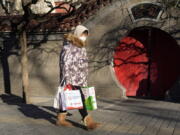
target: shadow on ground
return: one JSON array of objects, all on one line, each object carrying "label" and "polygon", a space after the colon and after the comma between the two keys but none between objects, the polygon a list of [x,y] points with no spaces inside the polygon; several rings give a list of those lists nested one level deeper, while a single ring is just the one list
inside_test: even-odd
[{"label": "shadow on ground", "polygon": [[[0,96],[0,97],[4,103],[6,103],[8,105],[14,105],[18,106],[18,110],[24,115],[27,117],[35,119],[44,119],[55,125],[56,123],[56,117],[57,109],[56,111],[53,107],[45,106],[38,106],[30,104],[26,104],[24,103],[22,98],[15,95],[9,94],[11,95],[3,94],[1,95]],[[82,125],[71,120],[67,120],[69,121],[76,127],[81,128],[85,130],[86,129],[85,126]],[[69,116],[73,115],[69,113],[68,116]]]}]

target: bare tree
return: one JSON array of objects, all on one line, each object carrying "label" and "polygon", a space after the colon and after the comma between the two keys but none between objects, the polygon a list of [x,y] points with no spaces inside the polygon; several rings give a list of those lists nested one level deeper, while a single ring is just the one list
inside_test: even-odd
[{"label": "bare tree", "polygon": [[[50,34],[51,30],[57,31],[57,30],[66,32],[71,31],[74,27],[75,26],[81,23],[94,13],[97,9],[99,9],[101,5],[105,5],[110,2],[112,1],[110,0],[65,0],[57,5],[55,5],[49,0],[0,0],[1,9],[2,9],[1,15],[4,19],[0,19],[0,30],[3,31],[8,31],[15,34],[16,35],[18,39],[17,39],[19,46],[21,50],[20,55],[21,56],[22,80],[23,98],[26,103],[29,103],[28,95],[29,87],[29,81],[28,62],[28,58],[27,54],[28,48],[27,37],[27,33],[32,32],[41,32],[45,33]],[[41,10],[44,9],[40,7],[38,11],[36,5],[38,4],[46,4],[46,8],[49,10],[43,11]],[[60,13],[52,14],[57,9],[61,10],[61,12]],[[14,3],[15,4],[13,8],[11,7]],[[47,32],[48,29],[48,33]]]},{"label": "bare tree", "polygon": [[[57,5],[53,5],[49,0],[16,0],[20,2],[18,6],[20,7],[18,11],[16,6],[16,8],[10,8],[10,5],[15,1],[13,0],[0,0],[0,4],[2,8],[1,16],[4,16],[5,19],[0,19],[0,31],[9,31],[14,33],[17,35],[19,43],[19,47],[21,50],[21,62],[22,72],[23,92],[23,96],[24,100],[28,103],[29,101],[27,93],[29,85],[28,61],[27,50],[28,46],[27,41],[27,32],[42,32],[47,33],[48,29],[48,35],[52,30],[57,31],[57,30],[66,32],[71,31],[73,27],[81,23],[87,19],[91,16],[98,10],[99,10],[101,6],[106,6],[107,4],[112,2],[112,0],[66,0],[62,2]],[[112,56],[111,54],[115,51],[117,46],[113,46],[109,45],[108,47],[101,46],[100,48],[97,48],[97,50],[101,50],[101,53],[104,49],[104,52],[99,60],[95,61],[90,61],[96,63],[101,63],[102,67],[108,64],[111,64],[112,60]],[[173,1],[165,0],[158,1],[167,9],[171,9],[169,8],[172,7],[179,8],[179,0],[171,0]],[[46,3],[48,11],[39,13],[34,10],[33,6],[35,6],[38,2],[42,2]],[[60,9],[64,11],[64,13],[52,14],[56,9]],[[140,55],[146,51],[138,48],[134,48],[138,50]],[[124,64],[131,62],[130,59],[122,60]],[[136,47],[132,45],[128,45],[125,49]],[[107,51],[113,52],[107,55]],[[68,8],[63,5],[69,5]],[[129,29],[124,27],[122,29]],[[137,62],[133,64],[138,64]]]},{"label": "bare tree", "polygon": [[[49,2],[45,0],[44,2],[48,3],[50,8],[49,7],[49,11],[46,13],[40,14],[36,14],[32,11],[31,7],[32,5],[37,3],[39,1],[37,0],[24,0],[22,1],[18,1],[21,3],[19,3],[22,9],[21,9],[22,14],[19,18],[15,20],[11,19],[8,20],[9,26],[10,31],[16,34],[17,35],[19,35],[19,45],[21,49],[21,61],[22,75],[22,79],[23,97],[24,101],[28,103],[29,102],[28,95],[29,80],[28,65],[27,46],[27,33],[29,30],[29,26],[31,25],[32,21],[36,21],[36,28],[46,22],[50,20],[51,18],[50,14],[56,9],[59,8],[66,10],[66,13],[64,14],[58,14],[60,15],[56,18],[59,19],[60,17],[60,21],[63,21],[63,19],[67,18],[75,9],[71,2],[63,2],[57,6],[54,6]],[[8,6],[3,2],[5,1],[1,1],[1,5],[3,9],[6,16],[10,16],[14,14],[14,12],[9,10],[9,6]],[[61,5],[66,4],[70,5],[70,7],[71,8],[67,9]],[[0,23],[3,24],[3,22]]]}]

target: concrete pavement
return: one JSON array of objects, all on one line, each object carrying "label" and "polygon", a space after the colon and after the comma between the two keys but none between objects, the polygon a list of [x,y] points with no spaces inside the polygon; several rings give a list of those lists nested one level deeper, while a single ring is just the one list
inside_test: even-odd
[{"label": "concrete pavement", "polygon": [[98,105],[99,109],[95,111],[90,112],[93,116],[95,120],[102,123],[102,126],[98,129],[94,131],[86,131],[83,126],[81,122],[81,118],[77,110],[71,111],[70,112],[72,115],[67,118],[74,123],[77,127],[71,128],[59,127],[55,125],[56,118],[56,114],[55,110],[51,107],[46,105],[28,105],[21,103],[21,98],[15,96],[1,95],[0,98],[0,135],[10,135],[14,134],[21,135],[80,135],[180,135],[180,104],[160,101],[148,100],[130,98],[130,99],[124,101],[116,99],[117,100],[98,99]]}]

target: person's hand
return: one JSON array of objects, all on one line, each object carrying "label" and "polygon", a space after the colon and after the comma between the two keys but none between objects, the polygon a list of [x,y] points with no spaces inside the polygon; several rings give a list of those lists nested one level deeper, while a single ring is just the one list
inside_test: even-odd
[{"label": "person's hand", "polygon": [[64,88],[64,91],[68,90],[72,90],[73,88],[71,84],[67,84]]}]

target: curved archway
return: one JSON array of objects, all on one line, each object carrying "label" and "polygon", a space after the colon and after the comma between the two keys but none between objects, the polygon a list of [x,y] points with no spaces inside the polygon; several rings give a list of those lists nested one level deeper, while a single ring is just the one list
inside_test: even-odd
[{"label": "curved archway", "polygon": [[[133,5],[137,5],[141,3],[152,3],[152,0],[131,1],[127,1],[115,0],[112,5],[107,6],[99,10],[96,14],[91,17],[85,22],[83,24],[87,26],[90,30],[91,35],[88,39],[88,44],[87,48],[89,53],[89,58],[91,62],[89,67],[89,85],[92,85],[96,87],[96,91],[97,95],[102,97],[115,98],[124,97],[125,93],[125,89],[118,80],[115,74],[114,75],[114,70],[111,64],[113,56],[114,49],[117,45],[117,43],[123,36],[128,36],[129,32],[138,27],[145,26],[154,27],[162,30],[170,34],[179,44],[180,40],[178,40],[179,35],[178,28],[179,30],[178,20],[175,20],[171,17],[166,16],[167,12],[165,11],[161,14],[160,18],[155,20],[151,19],[141,19],[137,21],[133,21],[129,11],[126,9],[132,9]],[[179,10],[174,8],[173,13],[174,17],[178,17]],[[155,0],[154,3],[158,3]],[[179,84],[177,83],[177,84],[179,88]],[[174,23],[167,23],[172,22]]]},{"label": "curved archway", "polygon": [[[175,40],[167,33],[159,29],[150,27],[140,27],[134,29],[129,33],[127,37],[121,40],[114,56],[115,60],[114,61],[115,65],[119,64],[117,58],[121,60],[121,65],[124,61],[125,65],[117,66],[114,67],[116,75],[118,79],[124,86],[127,90],[127,96],[149,96],[153,98],[164,98],[166,93],[172,86],[178,78],[180,74],[180,65],[179,61],[180,57],[180,48]],[[124,49],[123,46],[127,46]]]}]

